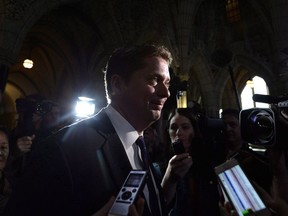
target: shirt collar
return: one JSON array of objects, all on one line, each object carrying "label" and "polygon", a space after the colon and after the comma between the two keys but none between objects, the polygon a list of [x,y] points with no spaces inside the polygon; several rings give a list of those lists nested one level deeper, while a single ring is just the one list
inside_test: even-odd
[{"label": "shirt collar", "polygon": [[135,128],[110,104],[110,106],[109,104],[105,110],[105,111],[111,121],[111,122],[123,145],[125,149],[126,150],[133,145],[139,136],[139,135]]}]

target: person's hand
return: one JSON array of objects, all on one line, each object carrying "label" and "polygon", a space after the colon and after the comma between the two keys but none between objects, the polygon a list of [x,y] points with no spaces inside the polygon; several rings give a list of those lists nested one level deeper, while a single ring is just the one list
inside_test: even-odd
[{"label": "person's hand", "polygon": [[[135,204],[131,205],[129,208],[129,216],[142,216],[144,210],[145,200],[144,198],[140,197],[139,197]],[[115,198],[113,195],[106,204],[98,211],[92,215],[90,216],[107,216],[109,211],[111,208],[115,200]]]},{"label": "person's hand", "polygon": [[219,208],[222,216],[238,216],[238,215],[235,210],[234,208],[229,201],[226,201],[224,204],[220,203],[219,204]]},{"label": "person's hand", "polygon": [[273,169],[273,174],[277,177],[288,177],[288,173],[286,165],[285,156],[285,151],[287,150],[283,150],[278,148],[271,148],[266,151],[266,154],[269,160],[272,171]]},{"label": "person's hand", "polygon": [[268,193],[261,187],[254,182],[254,184],[262,198],[264,202],[270,210],[278,216],[287,216],[288,208],[288,203],[283,199],[279,196],[275,195],[271,195]]},{"label": "person's hand", "polygon": [[115,198],[113,195],[106,204],[98,211],[92,215],[90,216],[107,216],[107,215],[115,200]]},{"label": "person's hand", "polygon": [[17,139],[17,146],[21,152],[26,153],[30,151],[31,149],[33,139],[34,141],[35,135],[31,135],[33,136],[24,136],[20,138]]},{"label": "person's hand", "polygon": [[274,148],[272,149],[267,150],[267,154],[269,159],[271,168],[273,171],[273,181],[272,188],[273,196],[275,197],[279,197],[288,203],[288,172],[286,164],[286,157],[285,159],[286,150],[283,150]]},{"label": "person's hand", "polygon": [[168,178],[170,182],[175,183],[180,179],[184,177],[192,165],[193,163],[191,156],[187,153],[182,153],[184,154],[174,155],[169,161],[168,166],[165,174],[167,178]]},{"label": "person's hand", "polygon": [[170,203],[173,199],[176,193],[176,188],[177,184],[176,184],[179,180],[185,176],[185,175],[189,170],[193,163],[191,156],[187,153],[182,153],[184,154],[175,155],[170,159],[163,178],[162,181],[161,185],[163,190],[163,193],[167,203]]},{"label": "person's hand", "polygon": [[141,197],[139,198],[138,199],[135,204],[130,206],[129,209],[129,216],[142,216],[144,209],[145,203],[145,199]]}]

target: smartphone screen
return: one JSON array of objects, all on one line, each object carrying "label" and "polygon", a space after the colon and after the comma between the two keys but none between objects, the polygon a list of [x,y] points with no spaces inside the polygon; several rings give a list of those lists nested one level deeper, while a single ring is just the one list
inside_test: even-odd
[{"label": "smartphone screen", "polygon": [[269,211],[259,196],[251,183],[236,160],[233,159],[215,168],[217,174],[220,181],[220,183],[229,199],[232,203],[239,216],[254,215],[271,215]]}]

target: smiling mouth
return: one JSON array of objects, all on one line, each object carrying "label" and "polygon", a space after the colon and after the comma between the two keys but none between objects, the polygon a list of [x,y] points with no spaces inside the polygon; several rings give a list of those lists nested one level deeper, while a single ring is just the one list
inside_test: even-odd
[{"label": "smiling mouth", "polygon": [[150,103],[149,101],[150,105],[161,107],[163,107],[165,103],[165,100],[164,102],[162,101],[150,101]]},{"label": "smiling mouth", "polygon": [[150,103],[151,108],[154,110],[154,109],[158,110],[162,110],[163,106],[163,104],[160,104]]}]

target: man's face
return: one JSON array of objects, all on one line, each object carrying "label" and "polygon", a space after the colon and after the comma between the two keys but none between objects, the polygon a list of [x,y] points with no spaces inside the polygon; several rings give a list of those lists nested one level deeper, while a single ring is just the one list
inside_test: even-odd
[{"label": "man's face", "polygon": [[9,149],[8,138],[5,133],[4,134],[1,130],[0,133],[0,170],[3,170],[5,167],[7,158],[9,153]]},{"label": "man's face", "polygon": [[145,129],[148,125],[160,118],[162,109],[166,100],[170,96],[169,87],[170,78],[168,64],[165,60],[159,57],[150,57],[145,60],[145,66],[135,72],[131,77],[129,81],[122,81],[121,91],[118,96],[116,107],[121,114],[137,129],[141,130]]},{"label": "man's face", "polygon": [[229,115],[225,115],[224,117],[223,115],[223,120],[226,126],[224,131],[225,139],[228,142],[233,142],[241,140],[241,134],[240,129],[239,120],[233,116]]}]

